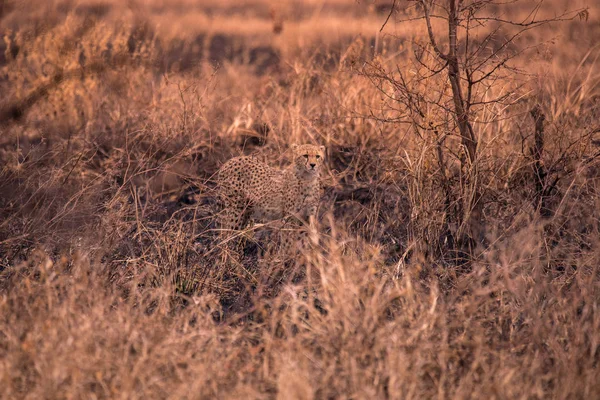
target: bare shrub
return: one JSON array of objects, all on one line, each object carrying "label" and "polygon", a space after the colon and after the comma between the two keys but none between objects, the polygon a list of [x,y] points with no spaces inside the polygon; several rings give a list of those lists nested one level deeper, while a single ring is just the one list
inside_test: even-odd
[{"label": "bare shrub", "polygon": [[[6,50],[0,66],[0,277],[0,398],[599,398],[600,324],[600,226],[598,120],[600,113],[596,12],[556,26],[556,41],[538,46],[520,64],[522,80],[500,75],[485,84],[468,116],[477,140],[475,160],[467,160],[447,75],[427,73],[428,68],[440,68],[426,24],[394,22],[424,10],[408,4],[358,4],[342,0],[292,5],[280,11],[284,26],[276,35],[268,2],[157,0],[140,3],[29,0],[21,3],[0,2],[0,23]],[[266,226],[255,226],[255,239],[246,244],[239,269],[229,269],[219,256],[226,246],[218,239],[214,174],[229,157],[251,153],[273,165],[287,166],[290,154],[281,150],[298,141],[326,144],[325,194],[317,223],[291,262],[268,251],[274,233]],[[474,253],[457,241],[469,233],[467,221],[477,192],[485,235]],[[244,48],[239,57],[212,59],[205,43],[218,34]],[[276,49],[279,58],[268,72],[258,70],[259,58],[243,56],[258,48]],[[526,39],[538,43],[555,34],[542,27]],[[186,69],[170,62],[177,51],[186,57]],[[524,9],[514,6],[509,17],[524,17]],[[441,34],[432,10],[432,32]],[[510,93],[510,104],[492,101]],[[520,84],[530,95],[516,97]],[[383,33],[372,36],[390,16]]]}]

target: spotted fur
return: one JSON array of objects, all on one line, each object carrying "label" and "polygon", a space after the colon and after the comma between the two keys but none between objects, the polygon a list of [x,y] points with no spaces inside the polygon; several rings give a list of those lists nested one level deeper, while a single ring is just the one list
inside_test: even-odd
[{"label": "spotted fur", "polygon": [[324,160],[325,150],[323,146],[307,145],[292,145],[293,157],[293,164],[282,170],[273,168],[251,156],[236,157],[226,162],[219,171],[217,180],[219,197],[224,207],[219,218],[220,226],[223,231],[239,230],[246,228],[251,220],[267,221],[291,217],[306,221],[312,222],[316,214],[318,203],[321,195],[320,182],[320,174]]}]

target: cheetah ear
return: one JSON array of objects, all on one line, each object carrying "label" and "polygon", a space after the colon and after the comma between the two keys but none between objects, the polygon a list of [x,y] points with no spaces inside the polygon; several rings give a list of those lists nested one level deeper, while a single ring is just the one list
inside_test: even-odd
[{"label": "cheetah ear", "polygon": [[320,146],[319,147],[320,150],[324,156],[327,156],[326,147],[322,145]]},{"label": "cheetah ear", "polygon": [[299,146],[298,144],[292,144],[291,147],[292,151],[295,152],[296,152]]}]

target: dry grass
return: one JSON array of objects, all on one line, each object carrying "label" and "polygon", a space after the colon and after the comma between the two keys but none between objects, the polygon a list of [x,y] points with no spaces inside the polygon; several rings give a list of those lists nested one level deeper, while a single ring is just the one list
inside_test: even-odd
[{"label": "dry grass", "polygon": [[[447,164],[440,167],[435,136],[418,133],[407,120],[392,88],[375,76],[379,71],[412,70],[411,54],[425,33],[422,22],[391,23],[378,34],[389,9],[351,0],[291,2],[285,6],[267,0],[225,1],[154,0],[145,2],[0,0],[0,26],[5,38],[0,59],[0,253],[0,397],[5,398],[539,398],[600,398],[600,147],[600,87],[597,9],[590,9],[590,21],[573,21],[530,32],[522,43],[545,42],[519,61],[527,74],[502,78],[489,88],[490,97],[525,82],[510,105],[489,104],[477,109],[473,126],[480,140],[477,182],[462,182],[460,144],[452,131],[443,144]],[[288,163],[290,143],[313,142],[328,146],[328,170],[319,226],[294,260],[283,261],[262,251],[274,233],[260,227],[246,247],[241,268],[224,263],[216,229],[213,173],[231,156],[254,152],[276,166]],[[528,111],[537,103],[546,116],[544,166],[556,184],[544,197],[546,213],[535,208],[536,191],[532,156],[534,122]],[[454,241],[465,228],[457,222],[474,185],[481,189],[484,205],[480,221],[486,238],[471,253]],[[417,92],[430,93],[447,90],[446,78],[410,83]],[[448,118],[432,110],[431,121]],[[544,11],[566,6],[556,0]],[[272,32],[276,23],[284,24],[281,33]]]}]

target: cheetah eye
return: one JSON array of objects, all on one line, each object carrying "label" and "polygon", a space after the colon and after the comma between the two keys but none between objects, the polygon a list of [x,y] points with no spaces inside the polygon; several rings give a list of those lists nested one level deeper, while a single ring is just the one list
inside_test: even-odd
[{"label": "cheetah eye", "polygon": [[319,159],[322,157],[320,155],[316,155],[316,158]]},{"label": "cheetah eye", "polygon": [[307,160],[309,158],[308,154],[305,154],[304,156]]}]

